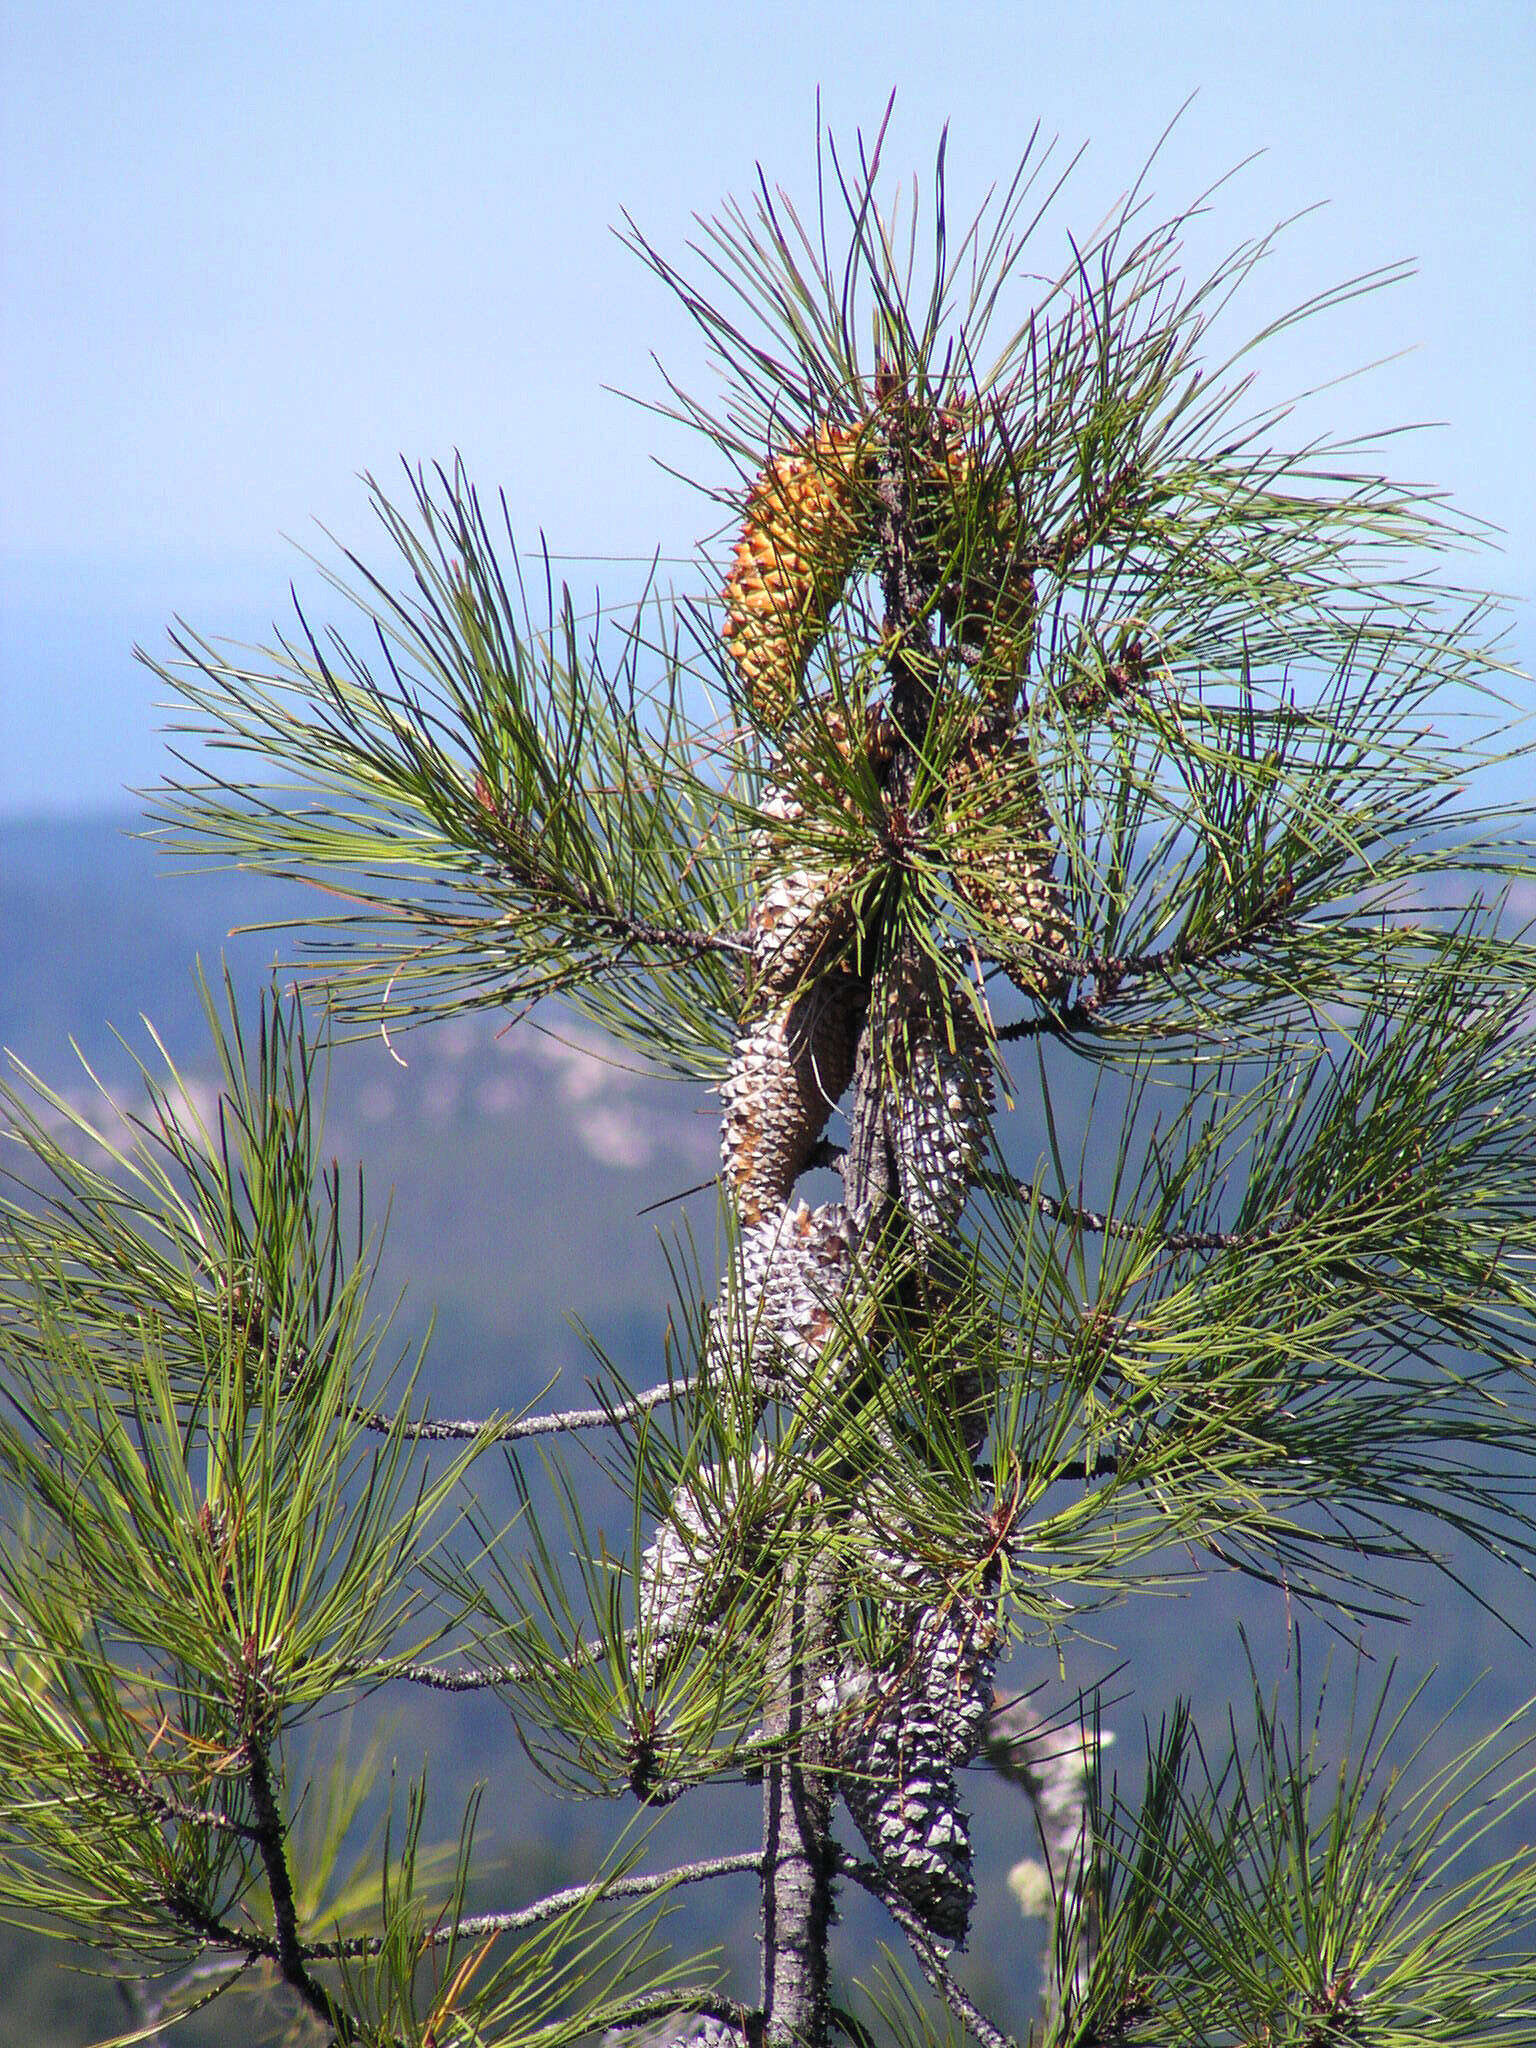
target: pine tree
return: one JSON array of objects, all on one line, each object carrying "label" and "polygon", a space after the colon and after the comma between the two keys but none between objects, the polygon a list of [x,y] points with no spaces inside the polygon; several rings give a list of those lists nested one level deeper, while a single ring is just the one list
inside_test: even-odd
[{"label": "pine tree", "polygon": [[[413,474],[403,508],[375,490],[396,580],[352,557],[337,579],[367,631],[300,631],[244,660],[182,629],[165,667],[195,742],[154,803],[177,849],[324,887],[304,940],[308,997],[273,987],[254,1022],[208,995],[223,1092],[204,1119],[159,1042],[140,1066],[150,1109],[100,1168],[59,1126],[82,1115],[25,1070],[7,1089],[20,1186],[3,1205],[0,1896],[11,1915],[94,1942],[141,1991],[139,2040],[232,1984],[273,1980],[316,2037],[346,2044],[551,2044],[597,2035],[724,2044],[1006,2042],[962,1985],[976,1880],[964,1769],[996,1770],[1034,1801],[1051,1944],[1038,2042],[1048,2046],[1536,2043],[1536,1854],[1487,1850],[1536,1785],[1530,1721],[1507,1724],[1452,1761],[1412,1745],[1391,1686],[1366,1699],[1337,1758],[1299,1671],[1294,1716],[1261,1690],[1224,1756],[1169,1701],[1124,1789],[1100,1768],[1094,1708],[1065,1728],[1009,1695],[998,1674],[1066,1659],[1096,1605],[1147,1590],[1171,1552],[1268,1581],[1295,1612],[1362,1633],[1459,1539],[1532,1572],[1535,959],[1503,892],[1536,872],[1520,809],[1467,797],[1472,777],[1514,751],[1491,607],[1440,574],[1477,529],[1344,445],[1289,446],[1287,408],[1248,409],[1247,351],[1392,273],[1324,293],[1221,359],[1212,344],[1272,238],[1245,244],[1200,283],[1140,188],[1042,284],[1033,255],[1059,181],[1036,150],[956,243],[945,220],[943,148],[928,241],[883,193],[878,144],[851,167],[826,143],[813,215],[768,188],[705,226],[690,272],[631,231],[632,246],[697,321],[722,377],[715,401],[671,392],[659,409],[703,434],[725,538],[706,602],[648,594],[628,620],[593,622],[520,556],[460,468]],[[398,1033],[473,1009],[560,1004],[723,1105],[718,1252],[676,1244],[664,1384],[597,1353],[585,1410],[444,1420],[391,1352],[360,1195],[320,1148],[318,982],[331,1034]],[[475,1811],[446,1862],[428,1856],[426,1789],[413,1782],[361,1875],[347,1866],[378,1758],[307,1778],[297,1736],[349,1700],[400,1685],[498,1693],[531,1755],[572,1794],[630,1802],[591,1881],[526,1906],[469,1914]],[[746,2003],[666,1935],[678,1890],[735,1875],[761,1883],[760,1992]],[[762,1783],[761,1838],[694,1864],[644,1871],[650,1809],[743,1779]],[[882,1962],[839,1955],[836,1894],[869,1891],[898,1930]],[[476,1514],[476,1473],[510,1457],[522,1511],[505,1530]],[[1007,1160],[1007,1106],[1038,1098],[1049,1142],[1033,1172]],[[574,1474],[592,1446],[631,1534],[615,1548]],[[1093,1115],[1074,1130],[1056,1109],[1069,1071],[1092,1073]]]}]

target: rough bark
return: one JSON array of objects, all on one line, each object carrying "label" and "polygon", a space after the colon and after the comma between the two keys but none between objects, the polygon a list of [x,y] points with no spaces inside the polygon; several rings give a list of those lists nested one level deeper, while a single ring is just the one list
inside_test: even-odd
[{"label": "rough bark", "polygon": [[[784,1742],[783,1754],[765,1770],[762,1983],[765,2048],[821,2048],[829,2036],[828,1946],[836,1852],[831,1836],[830,1730],[815,1713],[816,1692],[836,1630],[839,1593],[835,1575],[807,1545],[808,1559],[781,1606],[771,1650],[773,1694],[766,1732]],[[843,1164],[846,1204],[865,1237],[881,1229],[892,1197],[892,1169],[885,1123],[878,1019],[870,1017],[861,1032],[855,1075],[850,1142]]]},{"label": "rough bark", "polygon": [[761,1999],[765,2048],[822,2048],[829,2032],[828,1933],[831,1922],[834,1852],[830,1834],[831,1791],[822,1753],[825,1741],[812,1710],[813,1685],[836,1614],[833,1576],[811,1555],[782,1600],[771,1648],[773,1695],[767,1726],[769,1737],[782,1739],[785,1747],[764,1772],[764,1855]]}]

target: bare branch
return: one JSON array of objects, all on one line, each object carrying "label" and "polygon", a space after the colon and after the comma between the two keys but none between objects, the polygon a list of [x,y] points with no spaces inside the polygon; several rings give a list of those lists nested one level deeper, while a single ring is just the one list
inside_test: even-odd
[{"label": "bare branch", "polygon": [[1086,1484],[1095,1479],[1117,1476],[1119,1469],[1119,1460],[1115,1454],[1102,1450],[1093,1458],[1091,1466],[1086,1458],[1053,1467],[1050,1473],[1051,1483],[1075,1481]]},{"label": "bare branch", "polygon": [[285,1982],[299,1995],[306,2005],[332,2029],[338,2041],[345,2043],[357,2039],[355,2026],[308,1970],[305,1949],[299,1938],[296,1903],[286,1857],[282,1817],[277,1804],[264,1745],[254,1733],[247,1736],[245,1747],[246,1776],[256,1817],[255,1839],[268,1880],[276,1931],[275,1957]]},{"label": "bare branch", "polygon": [[764,1769],[764,1850],[762,1859],[761,1974],[765,2048],[825,2043],[829,2013],[828,1934],[832,1916],[831,1784],[825,1773],[826,1739],[810,1706],[814,1681],[836,1622],[836,1582],[824,1558],[810,1563],[781,1599],[769,1651],[772,1692],[765,1718],[766,1731],[783,1746]]},{"label": "bare branch", "polygon": [[179,1892],[170,1892],[165,1897],[166,1908],[179,1923],[202,1938],[209,1945],[241,1955],[249,1961],[260,1959],[279,1963],[278,1943],[270,1937],[233,1927],[206,1911],[191,1898]]},{"label": "bare branch", "polygon": [[448,1693],[466,1693],[522,1683],[528,1675],[528,1667],[505,1665],[487,1669],[440,1667],[425,1663],[407,1662],[384,1667],[354,1666],[348,1674],[363,1681],[378,1683],[401,1681]]},{"label": "bare branch", "polygon": [[[519,1909],[476,1915],[431,1928],[424,1936],[425,1943],[438,1947],[456,1939],[478,1940],[490,1936],[524,1931],[582,1906],[620,1898],[644,1897],[679,1886],[729,1875],[760,1872],[764,1855],[758,1850],[701,1860],[658,1873],[604,1880],[564,1888]],[[376,1954],[382,1945],[378,1937],[358,1937],[307,1948],[304,1953],[309,1960],[340,1960]]]},{"label": "bare branch", "polygon": [[397,1416],[376,1410],[354,1410],[354,1419],[364,1427],[380,1433],[396,1432],[410,1440],[457,1441],[483,1436],[488,1443],[500,1443],[625,1424],[670,1401],[688,1396],[693,1381],[681,1376],[612,1406],[570,1410],[491,1423],[487,1420],[432,1418],[406,1423]]},{"label": "bare branch", "polygon": [[876,1866],[837,1850],[837,1872],[853,1880],[883,1904],[902,1931],[927,1982],[983,2048],[1018,2048],[1018,2044],[986,2016],[948,1971],[943,1954],[915,1915],[886,1883]]}]

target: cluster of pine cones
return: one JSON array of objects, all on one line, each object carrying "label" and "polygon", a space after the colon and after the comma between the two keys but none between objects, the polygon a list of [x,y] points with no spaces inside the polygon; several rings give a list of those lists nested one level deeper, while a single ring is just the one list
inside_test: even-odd
[{"label": "cluster of pine cones", "polygon": [[[862,1033],[871,1032],[880,1060],[883,1124],[893,1187],[919,1263],[953,1234],[987,1146],[994,1097],[989,1045],[972,994],[931,957],[902,956],[875,977],[856,951],[857,830],[838,834],[840,794],[827,767],[840,757],[882,786],[897,741],[888,712],[870,712],[861,728],[830,700],[805,702],[807,666],[850,582],[873,556],[872,477],[883,431],[878,418],[859,426],[824,425],[766,467],[751,489],[724,594],[726,641],[753,725],[773,751],[754,849],[748,999],[723,1093],[722,1166],[738,1229],[735,1267],[722,1288],[710,1338],[716,1362],[747,1363],[758,1399],[802,1403],[834,1384],[857,1296],[861,1244],[878,1221],[837,1200],[812,1206],[794,1196],[799,1177],[817,1160],[828,1119],[853,1078]],[[974,1897],[968,1828],[955,1777],[983,1741],[998,1637],[993,1600],[926,1583],[921,1568],[893,1557],[897,1651],[877,1670],[850,1659],[822,1680],[817,1702],[845,1804],[889,1885],[937,1941],[963,1942]],[[1034,830],[1018,831],[1036,789],[1016,710],[1034,592],[1026,577],[994,594],[986,615],[997,641],[988,649],[974,596],[935,607],[954,633],[981,634],[998,694],[971,719],[924,821],[979,952],[1036,995],[1050,989],[1071,949],[1042,808]],[[641,1600],[655,1637],[665,1642],[699,1619],[714,1538],[697,1489],[683,1490],[641,1564]],[[931,465],[930,487],[958,496],[977,473],[970,452],[954,437]],[[995,799],[1007,822],[990,833],[985,820]]]}]

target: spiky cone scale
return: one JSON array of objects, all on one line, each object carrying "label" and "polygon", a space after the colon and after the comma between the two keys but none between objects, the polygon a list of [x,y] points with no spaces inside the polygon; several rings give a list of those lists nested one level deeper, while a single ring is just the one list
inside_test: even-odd
[{"label": "spiky cone scale", "polygon": [[990,1055],[984,1033],[965,992],[945,986],[928,962],[904,964],[882,992],[889,1063],[885,1123],[901,1201],[921,1245],[930,1246],[950,1236],[963,1209],[985,1153],[994,1101]]},{"label": "spiky cone scale", "polygon": [[840,971],[825,975],[800,994],[757,1016],[736,1040],[729,1073],[720,1090],[724,1105],[721,1134],[723,1175],[742,1225],[754,1226],[783,1209],[800,1174],[806,1170],[829,1115],[851,1080],[857,1034],[863,1011],[863,990],[852,974]]},{"label": "spiky cone scale", "polygon": [[885,1878],[934,1938],[952,1945],[964,1944],[975,1899],[969,1821],[959,1796],[957,1772],[980,1748],[993,1705],[993,1668],[1000,1638],[990,1600],[983,1596],[919,1610],[900,1665],[880,1673],[849,1667],[823,1681],[818,1700],[819,1713],[833,1723],[838,1784],[853,1819]]},{"label": "spiky cone scale", "polygon": [[834,867],[806,862],[794,856],[792,835],[775,828],[799,825],[805,816],[803,803],[786,789],[772,785],[764,792],[763,815],[769,821],[754,834],[748,937],[756,988],[779,993],[801,981],[845,937],[840,878]]},{"label": "spiky cone scale", "polygon": [[762,1399],[804,1390],[815,1377],[826,1348],[839,1328],[857,1257],[859,1235],[843,1204],[835,1203],[809,1207],[804,1202],[741,1230],[734,1269],[712,1319],[710,1341],[715,1360],[726,1369],[748,1360],[754,1385]]},{"label": "spiky cone scale", "polygon": [[[682,2022],[674,2015],[645,2026],[612,2026],[600,2036],[601,2048],[749,2048],[749,2036],[747,2031],[715,2016],[698,2014]],[[759,2026],[757,2048],[761,2048],[761,2031]]]},{"label": "spiky cone scale", "polygon": [[[713,2016],[703,2015],[690,2030],[669,2038],[657,2036],[658,2043],[665,2039],[665,2048],[748,2048],[748,2036],[743,2030]],[[620,2040],[633,2042],[633,2034],[616,2036]]]},{"label": "spiky cone scale", "polygon": [[1054,849],[1034,767],[1017,737],[996,737],[980,722],[952,765],[946,787],[945,852],[956,897],[979,920],[975,940],[982,958],[996,961],[1023,992],[1039,996],[1060,981],[1063,961],[1072,956],[1075,933],[1054,869]]},{"label": "spiky cone scale", "polygon": [[810,655],[855,567],[864,542],[859,483],[864,459],[864,429],[823,423],[808,440],[770,462],[753,483],[723,593],[726,644],[742,678],[752,716],[765,730],[778,731],[793,711]]},{"label": "spiky cone scale", "polygon": [[774,870],[761,889],[749,915],[747,935],[756,986],[772,995],[795,988],[828,964],[848,941],[854,929],[851,876],[835,869],[796,866]]}]

